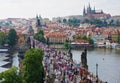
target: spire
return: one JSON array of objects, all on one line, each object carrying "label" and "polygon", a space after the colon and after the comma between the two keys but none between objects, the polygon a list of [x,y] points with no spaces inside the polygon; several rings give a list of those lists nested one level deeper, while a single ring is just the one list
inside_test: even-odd
[{"label": "spire", "polygon": [[90,7],[90,3],[89,1],[89,6],[87,7],[92,8]]},{"label": "spire", "polygon": [[94,7],[94,11],[93,9],[95,15],[96,12],[95,7],[95,6]]},{"label": "spire", "polygon": [[36,27],[40,27],[41,26],[41,22],[39,17],[38,16],[37,14],[36,19]]},{"label": "spire", "polygon": [[86,14],[86,10],[84,5],[83,14],[84,17]]},{"label": "spire", "polygon": [[94,12],[95,10],[95,5],[94,7]]},{"label": "spire", "polygon": [[87,13],[90,14],[91,14],[91,10],[90,1],[87,9]]},{"label": "spire", "polygon": [[36,14],[36,19],[38,19],[38,14]]},{"label": "spire", "polygon": [[41,15],[40,14],[39,16],[40,22],[42,19]]}]

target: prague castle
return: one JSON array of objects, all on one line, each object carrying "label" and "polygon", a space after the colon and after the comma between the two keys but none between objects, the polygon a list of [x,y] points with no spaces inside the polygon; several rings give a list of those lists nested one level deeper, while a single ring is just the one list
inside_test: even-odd
[{"label": "prague castle", "polygon": [[103,10],[96,10],[94,6],[93,10],[90,5],[90,2],[87,8],[85,8],[85,5],[83,11],[83,16],[85,17],[92,18],[103,19],[107,19],[111,17],[111,15],[109,14],[104,13]]}]

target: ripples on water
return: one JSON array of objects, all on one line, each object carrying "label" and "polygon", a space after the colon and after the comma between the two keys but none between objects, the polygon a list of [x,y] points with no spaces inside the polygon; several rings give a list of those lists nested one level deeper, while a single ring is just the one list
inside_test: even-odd
[{"label": "ripples on water", "polygon": [[[87,57],[88,61],[89,71],[93,73],[95,76],[96,74],[96,62],[98,65],[98,74],[99,78],[103,80],[108,82],[109,83],[120,83],[119,79],[120,81],[120,50],[118,51],[119,50],[109,49],[90,49],[92,50],[88,50]],[[79,63],[81,60],[81,54],[83,50],[72,50],[73,55],[73,59],[74,59]]]}]

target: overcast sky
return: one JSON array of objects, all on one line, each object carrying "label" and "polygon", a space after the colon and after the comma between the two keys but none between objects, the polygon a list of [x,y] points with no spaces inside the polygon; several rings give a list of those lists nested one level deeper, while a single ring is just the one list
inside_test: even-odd
[{"label": "overcast sky", "polygon": [[120,0],[0,0],[0,19],[3,18],[7,18],[11,17],[18,18],[24,17],[25,18],[31,18],[36,16],[36,14],[40,14],[43,18],[49,18],[61,16],[74,15],[82,15],[82,13],[84,5],[87,6],[90,1],[91,7],[96,7],[96,9],[104,9],[102,10],[106,13],[110,13],[112,15],[120,15]]}]

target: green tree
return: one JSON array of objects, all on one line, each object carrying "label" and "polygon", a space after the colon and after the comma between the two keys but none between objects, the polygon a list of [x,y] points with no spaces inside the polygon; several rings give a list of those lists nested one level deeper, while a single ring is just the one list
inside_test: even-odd
[{"label": "green tree", "polygon": [[118,42],[120,45],[120,33],[118,36]]},{"label": "green tree", "polygon": [[46,41],[46,40],[43,35],[39,34],[36,34],[34,38],[41,42],[45,43]]},{"label": "green tree", "polygon": [[94,40],[91,38],[89,36],[87,40],[89,41],[89,43],[93,45],[94,44]]},{"label": "green tree", "polygon": [[64,43],[65,48],[69,49],[68,48],[70,43],[68,39],[66,39],[66,41]]},{"label": "green tree", "polygon": [[23,70],[23,76],[25,83],[43,83],[44,74],[44,70],[42,62],[44,53],[43,52],[41,49],[30,49],[26,51],[25,56],[23,63],[23,67],[22,72]]},{"label": "green tree", "polygon": [[96,19],[92,20],[91,24],[95,24],[97,28],[98,27],[101,27],[105,25],[103,21],[99,19]]},{"label": "green tree", "polygon": [[82,39],[87,40],[87,38],[85,34],[82,38]]},{"label": "green tree", "polygon": [[107,21],[105,20],[101,23],[103,23],[102,26],[107,27],[108,25]]},{"label": "green tree", "polygon": [[0,45],[4,45],[6,42],[7,35],[3,32],[0,32]]},{"label": "green tree", "polygon": [[94,40],[92,38],[88,37],[88,39],[85,35],[83,36],[76,36],[76,39],[81,40],[88,40],[90,44],[94,44]]},{"label": "green tree", "polygon": [[82,39],[82,37],[81,36],[77,36],[76,39]]},{"label": "green tree", "polygon": [[69,26],[73,26],[73,27],[81,25],[80,24],[80,20],[75,18],[71,19],[68,19],[68,22]]},{"label": "green tree", "polygon": [[67,23],[67,21],[64,17],[63,22],[63,23]]},{"label": "green tree", "polygon": [[108,25],[110,26],[114,26],[114,20],[113,19],[111,20],[110,21]]},{"label": "green tree", "polygon": [[8,43],[10,47],[14,47],[16,45],[18,38],[17,34],[16,33],[15,29],[10,29],[9,33],[8,34]]},{"label": "green tree", "polygon": [[13,67],[8,70],[1,73],[0,74],[0,80],[5,79],[0,83],[22,83],[22,79],[20,75],[17,71],[17,68],[15,67]]},{"label": "green tree", "polygon": [[39,30],[38,34],[44,35],[44,31],[43,30]]},{"label": "green tree", "polygon": [[58,23],[62,23],[61,22],[60,18],[59,20],[57,20]]},{"label": "green tree", "polygon": [[88,19],[84,19],[82,23],[89,23],[92,22]]},{"label": "green tree", "polygon": [[116,26],[120,26],[120,21],[118,19],[116,22]]},{"label": "green tree", "polygon": [[46,41],[46,39],[45,39],[43,30],[40,30],[39,32],[35,34],[34,38],[39,41],[45,43]]}]

